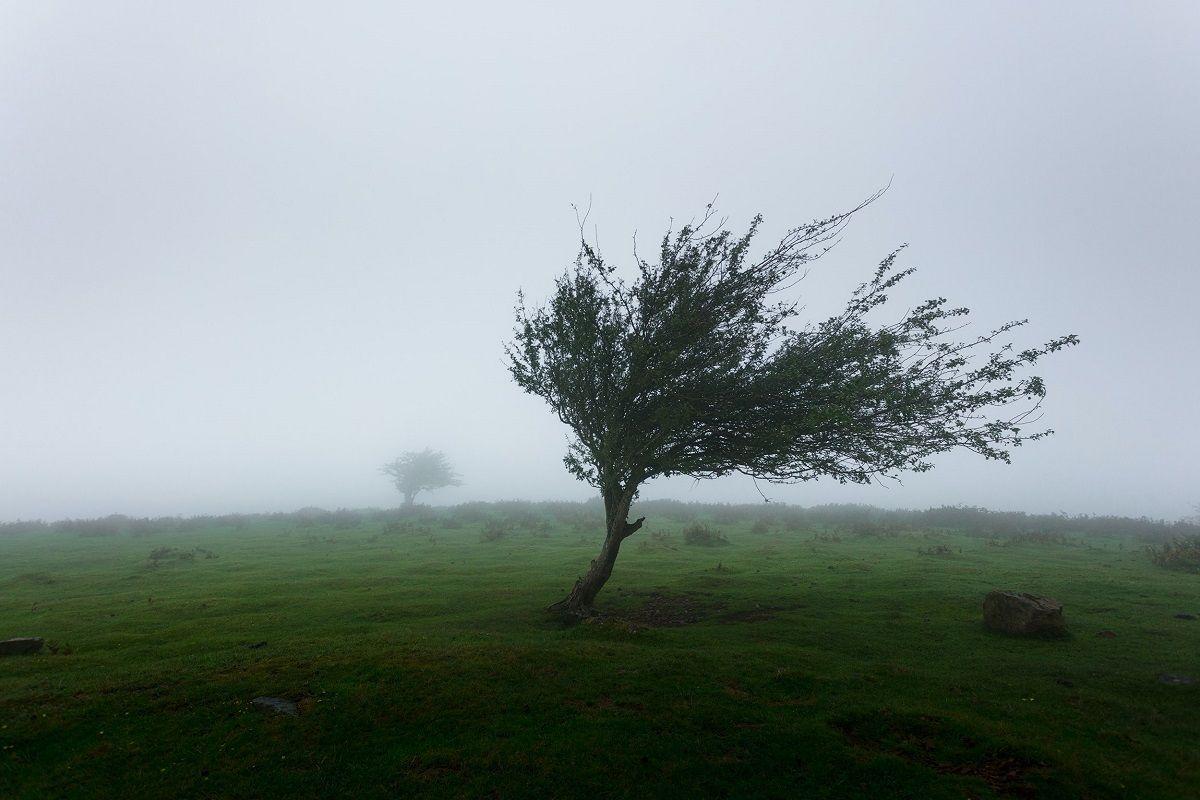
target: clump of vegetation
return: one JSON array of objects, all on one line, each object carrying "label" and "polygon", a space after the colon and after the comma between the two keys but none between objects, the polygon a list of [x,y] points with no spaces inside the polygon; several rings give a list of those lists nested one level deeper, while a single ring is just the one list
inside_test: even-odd
[{"label": "clump of vegetation", "polygon": [[511,524],[505,521],[494,519],[490,519],[484,525],[481,533],[480,542],[491,542],[498,541],[508,536],[511,532]]},{"label": "clump of vegetation", "polygon": [[895,537],[899,535],[899,531],[895,527],[883,522],[871,519],[856,520],[848,525],[848,532],[852,535],[860,538],[883,537]]},{"label": "clump of vegetation", "polygon": [[331,523],[332,514],[328,510],[317,507],[310,506],[301,509],[287,516],[299,527],[308,528]]},{"label": "clump of vegetation", "polygon": [[783,518],[783,525],[786,531],[793,533],[798,533],[804,531],[808,526],[808,522],[802,514],[798,513],[790,513]]},{"label": "clump of vegetation", "polygon": [[159,547],[152,551],[148,557],[152,567],[159,567],[163,561],[168,561],[192,562],[196,554],[190,551],[185,551],[172,547]]},{"label": "clump of vegetation", "polygon": [[940,544],[926,548],[919,548],[917,552],[921,555],[932,556],[947,556],[952,554],[952,550],[948,545]]},{"label": "clump of vegetation", "polygon": [[1164,568],[1195,573],[1200,573],[1200,535],[1194,535],[1175,539],[1156,545],[1149,545],[1147,549],[1152,561],[1157,565]]},{"label": "clump of vegetation", "polygon": [[817,533],[812,536],[812,540],[815,542],[832,543],[838,543],[842,541],[841,537],[836,534],[824,532]]},{"label": "clump of vegetation", "polygon": [[702,523],[693,523],[683,530],[684,541],[686,545],[703,546],[723,546],[731,543],[720,532],[712,529]]},{"label": "clump of vegetation", "polygon": [[770,521],[764,518],[758,518],[751,527],[751,533],[757,535],[765,535],[770,533],[772,529]]},{"label": "clump of vegetation", "polygon": [[125,519],[122,515],[112,515],[106,518],[96,519],[64,520],[54,524],[55,531],[72,532],[82,537],[101,537],[116,536],[123,530]]},{"label": "clump of vegetation", "polygon": [[384,526],[383,533],[389,535],[427,536],[432,532],[430,527],[416,522],[412,520],[393,521]]},{"label": "clump of vegetation", "polygon": [[10,522],[0,522],[0,536],[31,533],[44,531],[49,527],[46,522],[39,520],[19,520]]},{"label": "clump of vegetation", "polygon": [[357,528],[361,526],[365,520],[361,513],[348,509],[339,509],[331,514],[331,523],[334,528],[343,530]]},{"label": "clump of vegetation", "polygon": [[1020,533],[1009,540],[1009,544],[1020,544],[1024,543],[1041,544],[1073,545],[1078,543],[1063,533],[1057,533],[1038,531]]}]

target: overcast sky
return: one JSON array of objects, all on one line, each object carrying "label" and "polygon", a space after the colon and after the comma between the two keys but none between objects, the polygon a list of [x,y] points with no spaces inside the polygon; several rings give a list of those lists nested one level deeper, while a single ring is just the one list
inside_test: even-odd
[{"label": "overcast sky", "polygon": [[[898,303],[937,295],[971,307],[977,328],[1029,316],[1020,345],[1074,331],[1083,343],[1044,362],[1051,440],[1018,449],[1011,467],[948,454],[934,471],[889,487],[845,487],[831,481],[762,489],[773,499],[795,503],[868,502],[896,508],[965,503],[1003,509],[1181,517],[1200,499],[1200,5],[1149,3],[592,3],[194,3],[35,2],[0,5],[0,519],[392,505],[399,499],[377,467],[404,449],[435,446],[457,463],[466,483],[431,500],[588,498],[593,492],[562,469],[565,431],[540,402],[511,384],[501,356],[518,287],[540,300],[577,250],[573,203],[588,203],[607,257],[627,265],[633,231],[652,241],[672,218],[689,218],[716,194],[733,227],[764,213],[763,247],[787,227],[849,207],[891,180],[892,188],[853,222],[843,243],[798,289],[814,318],[834,312],[888,251],[907,241],[906,263],[919,269]],[[749,479],[657,481],[642,496],[704,501],[758,501]]]}]

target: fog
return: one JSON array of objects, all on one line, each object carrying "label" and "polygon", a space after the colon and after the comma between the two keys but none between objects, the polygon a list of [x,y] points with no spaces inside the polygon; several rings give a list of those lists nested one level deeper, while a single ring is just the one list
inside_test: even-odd
[{"label": "fog", "polygon": [[[850,207],[890,181],[892,187],[853,221],[843,242],[796,289],[813,319],[834,312],[884,255],[906,241],[905,263],[919,268],[895,306],[934,295],[972,307],[975,329],[1029,316],[1021,345],[1075,332],[1083,343],[1038,367],[1049,387],[1045,420],[1057,436],[1016,450],[1012,466],[947,453],[934,471],[884,486],[758,485],[770,499],[789,503],[866,502],[894,508],[966,503],[999,509],[1181,517],[1198,501],[1200,230],[1200,12],[1194,4],[695,4],[381,4],[209,3],[3,3],[0,34],[0,519],[384,506],[400,500],[378,467],[402,451],[431,445],[451,457],[465,484],[421,497],[436,503],[508,498],[585,499],[594,493],[562,468],[566,431],[540,402],[511,384],[502,355],[518,287],[540,300],[577,251],[574,203],[593,206],[588,224],[609,259],[629,266],[632,236],[653,243],[671,221],[696,215],[714,196],[735,229],[764,213],[763,247],[792,225]],[[762,502],[749,478],[654,481],[642,495],[702,501]]]}]

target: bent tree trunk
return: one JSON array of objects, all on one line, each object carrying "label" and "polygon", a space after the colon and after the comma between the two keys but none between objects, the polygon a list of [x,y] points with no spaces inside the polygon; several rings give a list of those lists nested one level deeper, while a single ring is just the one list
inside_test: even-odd
[{"label": "bent tree trunk", "polygon": [[610,576],[622,541],[640,529],[646,518],[640,518],[632,523],[628,523],[628,515],[633,496],[636,492],[636,486],[630,488],[603,492],[606,516],[606,536],[598,556],[592,560],[586,573],[577,580],[569,594],[562,600],[550,606],[549,610],[567,617],[583,617],[591,614],[594,599]]}]

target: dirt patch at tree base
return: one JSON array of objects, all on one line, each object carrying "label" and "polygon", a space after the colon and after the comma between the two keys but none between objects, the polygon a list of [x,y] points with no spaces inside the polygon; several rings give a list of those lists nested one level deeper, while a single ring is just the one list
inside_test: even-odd
[{"label": "dirt patch at tree base", "polygon": [[796,607],[774,606],[758,606],[748,609],[728,610],[725,602],[714,597],[712,593],[693,591],[680,593],[655,590],[647,592],[626,592],[626,596],[645,598],[640,605],[632,608],[614,609],[599,609],[585,621],[591,624],[624,624],[633,629],[648,628],[680,627],[709,620],[723,624],[759,622],[773,619],[776,613]]},{"label": "dirt patch at tree base", "polygon": [[644,596],[644,600],[638,607],[622,609],[600,610],[591,618],[597,622],[616,622],[644,628],[679,627],[696,623],[711,617],[725,608],[725,603],[713,598],[711,594],[698,592],[673,593],[654,590],[649,592],[629,592],[634,596]]}]

